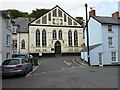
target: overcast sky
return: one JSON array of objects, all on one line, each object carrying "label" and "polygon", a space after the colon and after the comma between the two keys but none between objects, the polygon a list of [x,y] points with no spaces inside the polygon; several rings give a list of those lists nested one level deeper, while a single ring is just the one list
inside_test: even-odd
[{"label": "overcast sky", "polygon": [[50,9],[57,5],[58,5],[63,9],[69,14],[73,17],[79,16],[81,17],[85,17],[85,3],[87,3],[89,7],[88,6],[88,10],[90,10],[90,6],[91,7],[96,10],[96,15],[101,16],[111,16],[112,13],[116,11],[118,11],[118,3],[120,0],[8,0],[10,1],[6,0],[0,0],[0,10],[13,9],[19,10],[21,11],[30,13],[37,8],[38,9],[44,8],[46,9]]}]

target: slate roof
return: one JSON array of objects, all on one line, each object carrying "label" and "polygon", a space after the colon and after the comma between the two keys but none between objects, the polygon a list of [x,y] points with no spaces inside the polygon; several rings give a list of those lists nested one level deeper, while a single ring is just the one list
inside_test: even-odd
[{"label": "slate roof", "polygon": [[19,17],[15,19],[13,19],[14,24],[12,25],[18,25],[19,26],[17,30],[18,33],[28,33],[29,29],[28,31],[28,24],[36,18],[29,18],[23,17]]},{"label": "slate roof", "polygon": [[92,16],[92,18],[93,18],[99,22],[103,24],[111,24],[120,25],[120,18],[107,17],[101,16]]},{"label": "slate roof", "polygon": [[[89,51],[90,50],[92,50],[101,45],[103,44],[96,44],[94,45],[89,46]],[[88,48],[86,47],[85,47],[79,52],[87,52]]]}]

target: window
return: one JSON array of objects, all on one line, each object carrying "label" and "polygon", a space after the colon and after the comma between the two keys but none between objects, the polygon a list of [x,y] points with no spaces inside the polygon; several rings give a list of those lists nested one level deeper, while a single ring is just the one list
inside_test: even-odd
[{"label": "window", "polygon": [[74,31],[74,46],[77,47],[78,45],[78,35],[77,31]]},{"label": "window", "polygon": [[69,16],[68,19],[68,25],[72,25],[72,20]]},{"label": "window", "polygon": [[103,53],[99,53],[99,65],[102,66],[103,65],[102,61],[103,63]]},{"label": "window", "polygon": [[46,47],[46,31],[44,29],[42,32],[42,46],[45,47]]},{"label": "window", "polygon": [[36,24],[40,24],[40,19],[36,21]]},{"label": "window", "polygon": [[16,49],[17,49],[17,40],[13,40],[13,48]]},{"label": "window", "polygon": [[64,14],[64,22],[68,21],[66,19],[66,14]]},{"label": "window", "polygon": [[111,32],[112,32],[112,25],[108,25],[108,31]]},{"label": "window", "polygon": [[42,24],[47,24],[47,16],[45,15],[42,19]]},{"label": "window", "polygon": [[57,9],[54,9],[53,12],[53,17],[57,17]]},{"label": "window", "polygon": [[10,35],[7,35],[6,40],[6,46],[10,46]]},{"label": "window", "polygon": [[58,9],[58,17],[62,17],[62,11]]},{"label": "window", "polygon": [[54,40],[57,39],[56,31],[54,29],[53,34],[53,38]]},{"label": "window", "polygon": [[40,31],[38,29],[36,32],[36,47],[40,47]]},{"label": "window", "polygon": [[7,59],[10,58],[10,53],[6,53],[6,57]]},{"label": "window", "polygon": [[59,34],[59,38],[61,41],[62,37],[62,31],[60,29]]},{"label": "window", "polygon": [[108,37],[108,43],[109,47],[113,47],[113,38],[112,37]]},{"label": "window", "polygon": [[117,60],[116,53],[117,52],[111,52],[111,57],[112,61],[116,61]]},{"label": "window", "polygon": [[68,43],[69,47],[72,47],[72,32],[70,30],[68,33]]},{"label": "window", "polygon": [[77,24],[74,20],[74,25],[78,25]]},{"label": "window", "polygon": [[51,13],[48,14],[49,21],[51,21]]},{"label": "window", "polygon": [[25,49],[25,42],[26,41],[22,40],[21,47],[21,49]]}]

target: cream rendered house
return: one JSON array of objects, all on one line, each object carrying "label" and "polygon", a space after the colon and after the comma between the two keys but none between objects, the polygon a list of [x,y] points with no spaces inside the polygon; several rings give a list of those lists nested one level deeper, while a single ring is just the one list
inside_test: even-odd
[{"label": "cream rendered house", "polygon": [[75,54],[80,54],[80,50],[83,48],[81,46],[83,42],[82,36],[83,38],[83,29],[81,25],[72,17],[68,14],[62,9],[58,6],[53,7],[50,11],[39,18],[35,20],[29,24],[29,41],[28,39],[29,45],[29,52],[34,55],[40,55],[38,56],[49,55],[58,55]]}]

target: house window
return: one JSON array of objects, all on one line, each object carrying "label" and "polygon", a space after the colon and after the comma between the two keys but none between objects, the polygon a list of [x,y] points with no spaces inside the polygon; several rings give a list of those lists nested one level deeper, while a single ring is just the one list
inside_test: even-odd
[{"label": "house window", "polygon": [[7,35],[6,38],[6,46],[8,46],[9,48],[10,44],[10,35]]},{"label": "house window", "polygon": [[108,37],[108,43],[109,47],[113,47],[113,38],[112,37]]},{"label": "house window", "polygon": [[112,25],[108,25],[108,31],[111,32],[112,32]]},{"label": "house window", "polygon": [[72,32],[70,30],[68,33],[68,43],[69,47],[72,47]]},{"label": "house window", "polygon": [[10,53],[6,53],[6,58],[9,59],[10,57]]},{"label": "house window", "polygon": [[74,46],[77,47],[78,45],[78,35],[77,31],[74,31]]},{"label": "house window", "polygon": [[49,13],[48,16],[49,21],[51,21],[51,13]]},{"label": "house window", "polygon": [[58,17],[62,17],[62,12],[59,8],[58,11]]},{"label": "house window", "polygon": [[47,16],[45,15],[42,19],[42,24],[47,24]]},{"label": "house window", "polygon": [[64,14],[64,22],[68,21],[66,19],[66,14]]},{"label": "house window", "polygon": [[102,66],[103,65],[102,61],[103,63],[103,53],[99,53],[99,65]]},{"label": "house window", "polygon": [[69,16],[68,19],[68,25],[72,25],[72,20]]},{"label": "house window", "polygon": [[60,29],[59,34],[59,38],[61,41],[62,37],[62,31]]},{"label": "house window", "polygon": [[36,21],[36,24],[40,24],[40,19]]},{"label": "house window", "polygon": [[25,49],[25,40],[22,40],[21,47],[21,49]]},{"label": "house window", "polygon": [[38,29],[36,32],[36,47],[39,47],[40,45],[40,31]]},{"label": "house window", "polygon": [[116,61],[117,59],[116,54],[117,56],[116,52],[111,52],[111,57],[112,61]]},{"label": "house window", "polygon": [[56,31],[54,29],[53,34],[53,38],[54,40],[57,39]]},{"label": "house window", "polygon": [[44,29],[42,32],[42,46],[45,47],[46,47],[46,31]]},{"label": "house window", "polygon": [[16,49],[17,49],[17,40],[13,40],[13,48]]},{"label": "house window", "polygon": [[57,17],[57,9],[54,9],[53,12],[53,17]]}]

